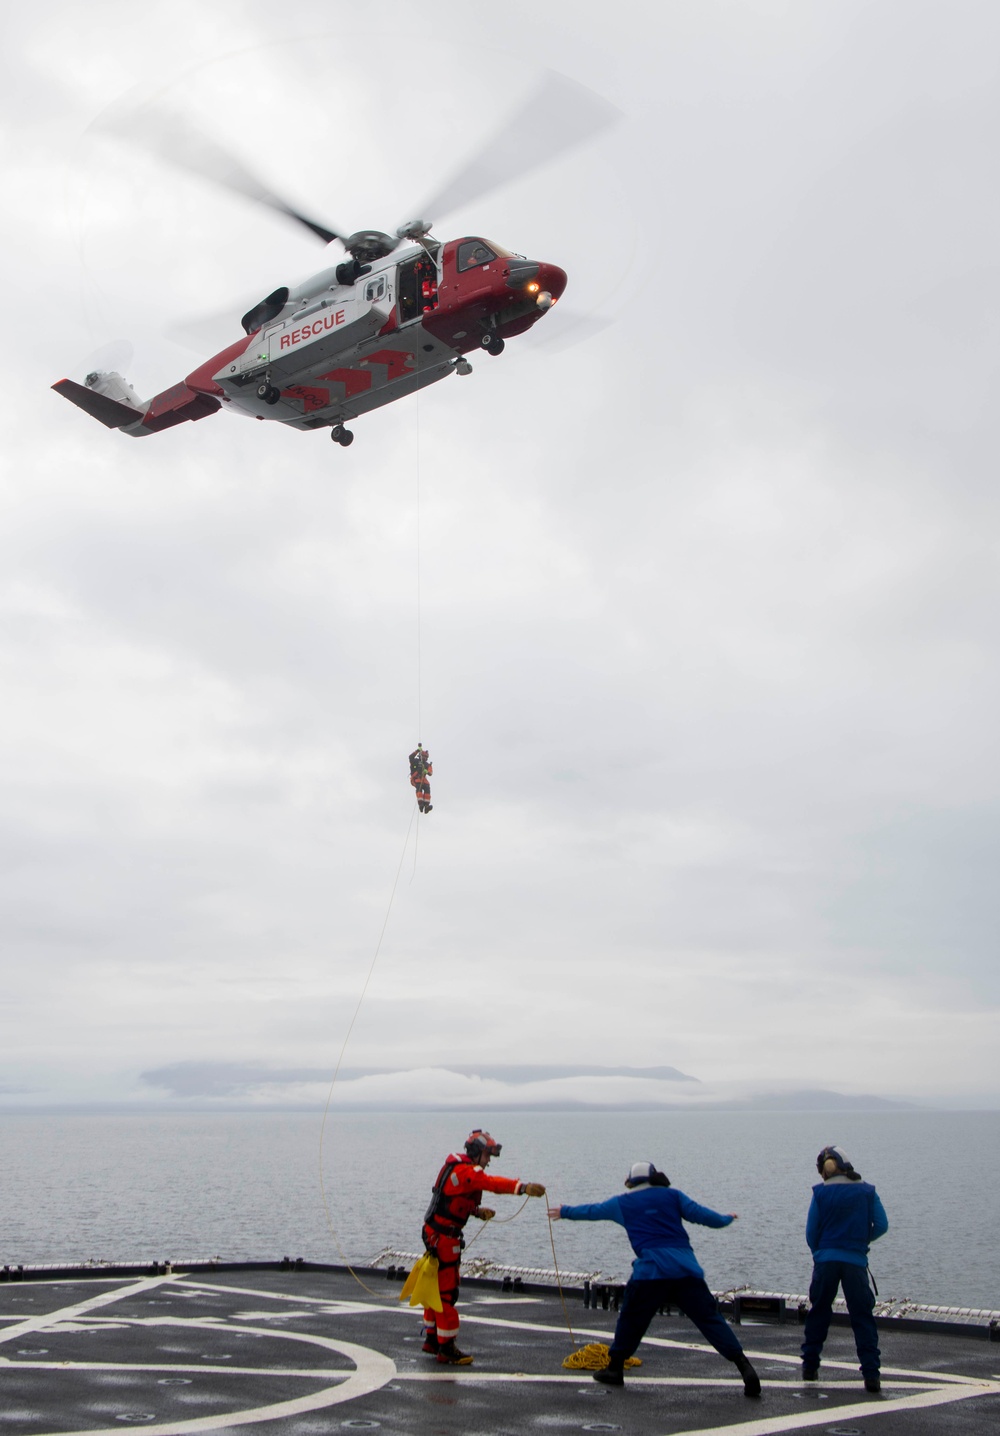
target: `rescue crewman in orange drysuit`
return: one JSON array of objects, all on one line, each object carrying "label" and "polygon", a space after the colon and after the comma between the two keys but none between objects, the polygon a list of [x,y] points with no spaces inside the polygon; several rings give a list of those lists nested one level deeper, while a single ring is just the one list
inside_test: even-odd
[{"label": "rescue crewman in orange drysuit", "polygon": [[438,1363],[448,1365],[470,1365],[474,1358],[459,1351],[456,1342],[459,1320],[455,1305],[458,1299],[461,1252],[465,1244],[462,1233],[470,1215],[487,1221],[495,1215],[493,1210],[479,1205],[483,1192],[540,1197],[546,1193],[543,1185],[488,1174],[485,1170],[492,1156],[500,1155],[501,1147],[486,1130],[474,1129],[466,1140],[464,1154],[449,1154],[438,1175],[422,1229],[425,1248],[438,1259],[438,1284],[443,1308],[441,1312],[425,1307],[423,1352],[436,1355]]},{"label": "rescue crewman in orange drysuit", "polygon": [[428,751],[419,744],[417,748],[409,755],[410,773],[410,781],[416,793],[418,807],[421,813],[429,813],[432,809],[429,779],[433,772]]}]

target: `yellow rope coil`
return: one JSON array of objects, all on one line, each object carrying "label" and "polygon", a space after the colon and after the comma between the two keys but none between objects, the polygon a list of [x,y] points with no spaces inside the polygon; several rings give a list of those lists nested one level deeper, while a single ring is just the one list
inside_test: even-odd
[{"label": "yellow rope coil", "polygon": [[[562,1367],[572,1370],[601,1370],[609,1365],[609,1346],[603,1343],[589,1343],[577,1349],[563,1360]],[[630,1357],[625,1360],[625,1368],[633,1368],[642,1365],[640,1358]]]}]

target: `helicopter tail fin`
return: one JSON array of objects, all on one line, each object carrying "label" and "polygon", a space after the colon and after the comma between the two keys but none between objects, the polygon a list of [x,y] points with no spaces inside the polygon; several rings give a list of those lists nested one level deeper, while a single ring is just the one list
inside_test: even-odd
[{"label": "helicopter tail fin", "polygon": [[[69,379],[63,379],[50,386],[57,392],[109,428],[123,429],[133,425],[141,424],[145,411],[145,407],[126,399],[124,395],[106,392],[111,386],[103,387],[81,385]],[[112,387],[125,389],[134,398],[133,390],[117,375],[100,375],[101,380],[115,379],[120,383]]]},{"label": "helicopter tail fin", "polygon": [[195,392],[183,382],[143,403],[119,373],[99,372],[87,376],[86,386],[65,378],[51,386],[54,390],[106,426],[138,438],[184,422],[198,420],[221,409],[221,403],[211,395]]}]

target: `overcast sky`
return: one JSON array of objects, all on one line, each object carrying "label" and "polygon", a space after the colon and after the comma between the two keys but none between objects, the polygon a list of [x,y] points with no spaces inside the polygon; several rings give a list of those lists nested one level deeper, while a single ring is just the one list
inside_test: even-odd
[{"label": "overcast sky", "polygon": [[[139,1074],[183,1062],[332,1071],[387,918],[379,957],[344,1060],[355,1068],[530,1063],[674,1066],[716,1092],[796,1086],[963,1103],[998,1103],[998,619],[997,303],[1000,10],[989,0],[581,4],[438,5],[114,3],[56,3],[8,14],[2,65],[4,381],[0,551],[0,941],[3,957],[0,1102],[156,1098]],[[356,422],[354,447],[225,414],[137,442],[101,427],[48,389],[112,340],[135,345],[128,376],[143,398],[174,383],[206,357],[164,336],[178,319],[228,312],[225,340],[250,302],[331,262],[296,227],[93,132],[107,106],[158,100],[195,119],[306,209],[342,229],[396,227],[550,69],[571,75],[622,109],[616,129],[435,225],[440,239],[476,232],[568,271],[566,301],[500,358]],[[433,814],[415,823],[405,755],[422,738],[434,759]],[[612,321],[595,338],[563,348],[575,314]]]}]

